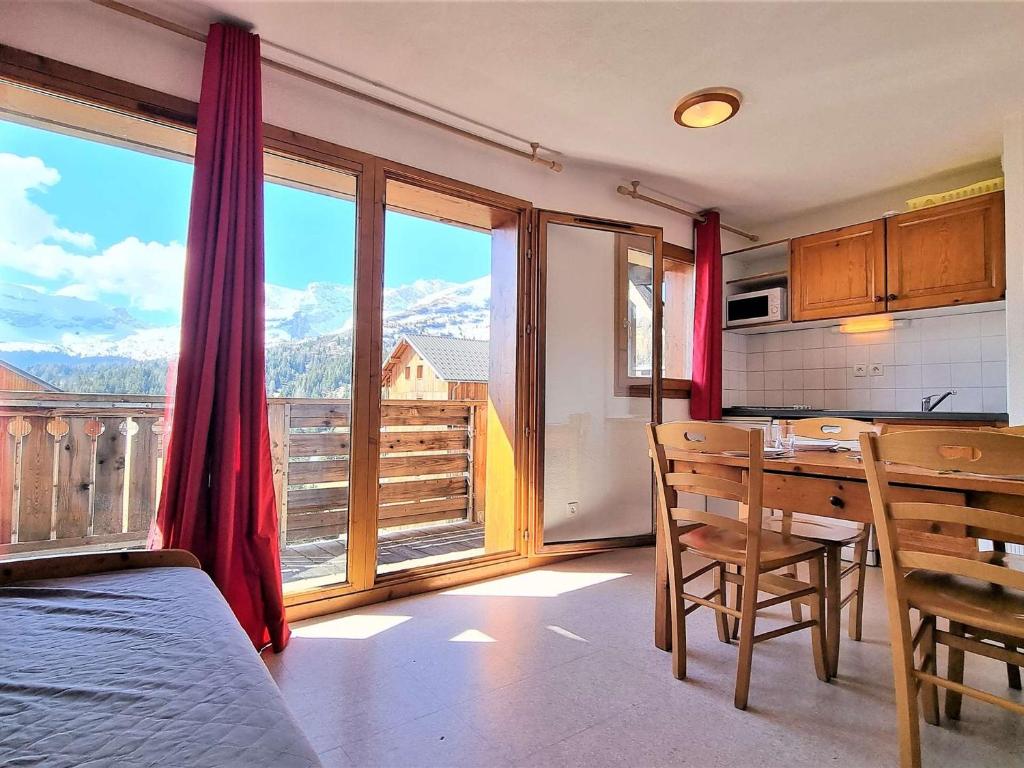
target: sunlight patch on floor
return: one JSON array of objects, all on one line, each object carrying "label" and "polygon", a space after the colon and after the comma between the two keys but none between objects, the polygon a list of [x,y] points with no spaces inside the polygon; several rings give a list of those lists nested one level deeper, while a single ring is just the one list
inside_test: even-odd
[{"label": "sunlight patch on floor", "polygon": [[479,630],[473,629],[469,629],[451,638],[448,642],[496,643],[494,638]]},{"label": "sunlight patch on floor", "polygon": [[445,595],[507,597],[556,597],[566,593],[600,584],[612,580],[626,577],[631,574],[618,572],[571,572],[537,569],[485,582],[469,585],[446,591]]},{"label": "sunlight patch on floor", "polygon": [[340,617],[314,621],[308,624],[293,626],[292,636],[306,638],[351,639],[368,639],[410,620],[411,616],[369,614],[357,615],[348,614]]}]

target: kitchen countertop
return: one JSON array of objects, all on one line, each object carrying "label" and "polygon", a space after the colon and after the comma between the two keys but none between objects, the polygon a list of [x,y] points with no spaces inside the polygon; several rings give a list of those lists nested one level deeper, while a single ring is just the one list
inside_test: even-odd
[{"label": "kitchen countertop", "polygon": [[1008,414],[1004,413],[959,412],[883,411],[815,410],[817,409],[804,410],[785,408],[738,406],[723,409],[723,417],[768,417],[780,419],[793,418],[808,418],[829,417],[859,419],[863,420],[886,419],[932,421],[998,422],[1008,423]]}]

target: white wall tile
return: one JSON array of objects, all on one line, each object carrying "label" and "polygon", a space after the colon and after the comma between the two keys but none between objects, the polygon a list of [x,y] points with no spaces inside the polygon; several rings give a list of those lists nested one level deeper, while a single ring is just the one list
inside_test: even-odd
[{"label": "white wall tile", "polygon": [[804,404],[817,409],[821,409],[825,407],[824,402],[824,391],[820,389],[814,390],[804,390]]},{"label": "white wall tile", "polygon": [[946,326],[949,320],[949,317],[928,317],[913,320],[913,324],[918,327],[920,338],[923,341],[932,341],[945,339],[949,338]]},{"label": "white wall tile", "polygon": [[823,351],[821,348],[803,349],[802,358],[802,367],[805,369],[819,369],[824,367],[823,358]]},{"label": "white wall tile", "polygon": [[783,352],[779,351],[767,352],[764,353],[764,367],[765,371],[781,371],[783,368]]},{"label": "white wall tile", "polygon": [[801,330],[801,340],[803,349],[819,349],[823,347],[823,328],[811,328]]},{"label": "white wall tile", "polygon": [[894,346],[894,362],[899,365],[920,365],[922,361],[921,358],[921,346],[920,342],[897,342]]},{"label": "white wall tile", "polygon": [[767,406],[779,406],[783,405],[783,398],[781,390],[765,390],[764,395],[764,404]]},{"label": "white wall tile", "polygon": [[872,410],[895,410],[895,389],[872,389],[870,392],[870,406]]},{"label": "white wall tile", "polygon": [[984,410],[983,397],[983,389],[979,387],[957,387],[957,394],[950,397],[952,411],[971,412],[980,412]]},{"label": "white wall tile", "polygon": [[782,353],[782,370],[798,370],[802,368],[803,364],[803,352],[800,350],[787,350]]},{"label": "white wall tile", "polygon": [[916,389],[911,388],[907,389],[895,389],[895,409],[899,411],[919,411],[922,394],[921,388]]},{"label": "white wall tile", "polygon": [[970,314],[955,315],[944,318],[947,331],[946,338],[953,339],[973,338],[976,339],[981,337],[981,313],[972,313]]},{"label": "white wall tile", "polygon": [[1007,344],[1005,336],[993,336],[982,338],[981,342],[982,356],[982,361],[998,361],[1007,359]]},{"label": "white wall tile", "polygon": [[947,388],[951,386],[950,364],[946,363],[934,363],[921,365],[922,381],[922,389]]},{"label": "white wall tile", "polygon": [[976,336],[972,338],[964,338],[952,339],[947,342],[950,362],[977,362],[981,360],[981,346],[979,338]]},{"label": "white wall tile", "polygon": [[841,348],[847,346],[847,339],[846,335],[834,331],[833,328],[825,328],[823,334],[823,348]]},{"label": "white wall tile", "polygon": [[764,400],[764,391],[760,389],[754,389],[753,388],[746,390],[745,397],[746,405],[752,405],[757,406],[766,404]]},{"label": "white wall tile", "polygon": [[895,366],[885,364],[882,368],[882,374],[877,376],[869,375],[868,379],[870,383],[869,386],[873,389],[891,389],[895,387],[894,370]]},{"label": "white wall tile", "polygon": [[983,409],[985,412],[1002,413],[1007,411],[1006,391],[1006,387],[986,387],[983,391]]},{"label": "white wall tile", "polygon": [[957,362],[950,365],[951,378],[950,385],[957,388],[964,387],[982,387],[982,372],[981,365],[975,362],[971,363],[961,363]]},{"label": "white wall tile", "polygon": [[847,385],[847,374],[845,368],[829,368],[824,370],[824,385],[826,390],[835,390],[840,389],[845,390]]},{"label": "white wall tile", "polygon": [[921,360],[922,364],[937,363],[946,363],[950,362],[948,340],[926,340],[921,342]]},{"label": "white wall tile", "polygon": [[783,405],[803,405],[803,391],[799,388],[794,390],[783,390]]},{"label": "white wall tile", "polygon": [[871,410],[871,391],[867,389],[852,389],[847,391],[847,408],[851,410]]},{"label": "white wall tile", "polygon": [[799,350],[803,349],[803,340],[800,329],[782,332],[782,350]]},{"label": "white wall tile", "polygon": [[745,354],[731,351],[723,351],[723,369],[734,371],[746,371],[746,363]]},{"label": "white wall tile", "polygon": [[869,346],[851,346],[847,348],[847,366],[852,368],[855,365],[864,364],[868,364],[869,358]]},{"label": "white wall tile", "polygon": [[1003,309],[998,311],[981,313],[980,320],[980,329],[982,337],[999,336],[1005,336],[1007,332],[1006,325],[1006,315]]},{"label": "white wall tile", "polygon": [[783,333],[776,332],[776,333],[765,334],[764,347],[764,352],[775,352],[783,350]]},{"label": "white wall tile", "polygon": [[764,371],[764,385],[766,390],[781,390],[783,385],[783,376],[781,370],[777,370],[773,371]]},{"label": "white wall tile", "polygon": [[824,396],[824,408],[835,410],[843,410],[847,408],[847,391],[844,389],[826,389]]},{"label": "white wall tile", "polygon": [[799,390],[803,388],[803,370],[798,367],[796,368],[788,368],[782,372],[783,378],[783,390]]},{"label": "white wall tile", "polygon": [[982,372],[982,382],[985,387],[1007,387],[1007,367],[1005,362],[999,361],[997,362],[986,362],[981,364]]},{"label": "white wall tile", "polygon": [[825,368],[842,368],[846,366],[846,351],[845,347],[831,347],[823,349],[823,364]]},{"label": "white wall tile", "polygon": [[893,365],[894,361],[894,344],[874,344],[869,347],[869,364]]},{"label": "white wall tile", "polygon": [[803,372],[803,383],[802,385],[805,390],[820,390],[824,389],[824,373],[823,369],[818,368],[814,369],[805,369]]},{"label": "white wall tile", "polygon": [[920,341],[920,327],[917,321],[912,319],[907,322],[903,327],[898,327],[893,329],[894,339],[896,343],[906,343]]},{"label": "white wall tile", "polygon": [[892,367],[893,377],[893,383],[896,389],[920,389],[921,385],[921,365],[897,365]]},{"label": "white wall tile", "polygon": [[765,349],[765,334],[754,334],[746,336],[747,342],[747,347],[746,351],[749,353],[763,352]]},{"label": "white wall tile", "polygon": [[759,371],[747,371],[747,390],[764,390],[764,373]]},{"label": "white wall tile", "polygon": [[764,369],[765,356],[763,352],[748,352],[746,356],[746,369],[749,371],[763,371]]},{"label": "white wall tile", "polygon": [[729,331],[724,331],[722,335],[722,346],[723,352],[732,352],[739,351],[738,345],[739,343],[740,335]]}]

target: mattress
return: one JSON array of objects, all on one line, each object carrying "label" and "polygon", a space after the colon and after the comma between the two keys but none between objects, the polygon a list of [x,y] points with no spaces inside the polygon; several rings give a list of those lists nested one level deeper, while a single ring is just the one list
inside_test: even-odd
[{"label": "mattress", "polygon": [[205,573],[193,568],[159,567],[19,583],[0,588],[0,766],[89,766],[189,766],[303,767],[320,765],[316,754],[286,706],[279,690],[216,587]]}]

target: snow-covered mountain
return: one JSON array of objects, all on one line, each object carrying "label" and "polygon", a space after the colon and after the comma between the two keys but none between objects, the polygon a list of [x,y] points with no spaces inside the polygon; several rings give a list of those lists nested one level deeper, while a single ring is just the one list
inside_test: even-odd
[{"label": "snow-covered mountain", "polygon": [[[26,363],[34,359],[52,361],[65,358],[69,361],[102,358],[121,358],[130,361],[166,360],[175,354],[180,339],[177,326],[155,326],[133,315],[130,309],[112,307],[100,301],[52,293],[33,287],[0,282],[0,355]],[[488,338],[490,283],[489,276],[464,283],[455,283],[437,280],[420,280],[384,291],[384,319],[385,345],[388,349],[403,332],[454,335],[470,338]],[[352,285],[316,282],[300,290],[269,284],[266,290],[266,326],[268,346],[292,344],[322,338],[333,342],[350,336],[354,295]]]}]

